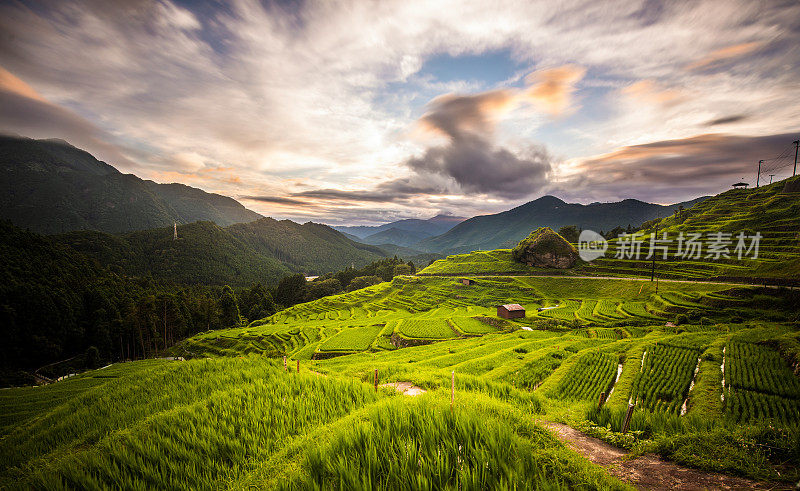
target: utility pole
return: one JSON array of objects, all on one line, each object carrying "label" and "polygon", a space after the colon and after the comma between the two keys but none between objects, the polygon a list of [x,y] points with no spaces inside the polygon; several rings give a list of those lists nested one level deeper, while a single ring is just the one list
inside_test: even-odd
[{"label": "utility pole", "polygon": [[796,140],[792,143],[795,145],[796,149],[795,156],[793,173],[793,177],[795,176],[796,172],[798,156],[798,146],[800,146],[800,140]]},{"label": "utility pole", "polygon": [[[655,265],[656,255],[654,251],[651,250],[651,251],[653,257],[652,261],[651,272],[651,283],[654,279],[654,277]],[[652,243],[651,244],[651,249],[655,243],[655,240],[658,240],[658,222],[656,222],[656,225],[654,239]],[[660,220],[660,217],[656,218]]]},{"label": "utility pole", "polygon": [[763,160],[759,160],[758,168],[757,183],[757,189],[759,186],[760,178],[760,174],[761,164],[765,161]]}]

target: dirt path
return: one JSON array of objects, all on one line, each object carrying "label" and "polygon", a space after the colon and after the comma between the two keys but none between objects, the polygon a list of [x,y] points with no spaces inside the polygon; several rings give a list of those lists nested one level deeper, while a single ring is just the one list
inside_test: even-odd
[{"label": "dirt path", "polygon": [[688,468],[662,459],[654,454],[649,454],[632,459],[623,459],[628,452],[586,435],[568,426],[558,423],[541,421],[543,425],[553,431],[558,438],[596,464],[603,466],[614,476],[632,484],[640,489],[657,490],[668,489],[672,490],[737,489],[795,489],[791,486],[761,483],[742,478]]},{"label": "dirt path", "polygon": [[[522,273],[518,274],[498,273],[470,273],[465,276],[482,277],[526,277],[545,278],[568,279],[597,279],[614,280],[651,281],[649,277],[627,277],[605,276],[564,275],[526,274]],[[685,280],[660,278],[658,282],[681,283],[704,284],[738,286],[764,286],[768,288],[777,289],[782,287],[778,285],[764,285],[760,283],[732,282],[713,280]],[[418,274],[415,276],[424,277],[442,277],[447,278],[466,275],[461,273],[442,273],[438,274]],[[792,289],[792,286],[787,287]]]},{"label": "dirt path", "polygon": [[410,382],[393,382],[379,385],[379,387],[392,387],[407,396],[415,396],[420,395],[426,392],[426,390],[414,385]]}]

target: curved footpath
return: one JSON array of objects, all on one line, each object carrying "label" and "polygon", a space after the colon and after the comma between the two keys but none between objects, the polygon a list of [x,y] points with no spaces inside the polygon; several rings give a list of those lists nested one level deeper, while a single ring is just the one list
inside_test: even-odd
[{"label": "curved footpath", "polygon": [[538,422],[555,433],[558,438],[592,462],[605,468],[612,475],[641,489],[654,490],[702,490],[711,489],[728,490],[751,489],[788,490],[796,489],[793,485],[758,482],[743,478],[685,467],[662,459],[653,453],[630,459],[626,459],[627,452],[593,437],[588,436],[564,424],[539,420]]}]

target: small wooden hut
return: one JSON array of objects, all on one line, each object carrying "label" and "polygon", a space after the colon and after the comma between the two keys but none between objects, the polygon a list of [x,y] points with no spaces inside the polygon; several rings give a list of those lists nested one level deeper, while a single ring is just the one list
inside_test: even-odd
[{"label": "small wooden hut", "polygon": [[504,305],[497,306],[497,315],[502,318],[506,319],[523,318],[525,317],[525,308],[518,304],[506,304]]}]

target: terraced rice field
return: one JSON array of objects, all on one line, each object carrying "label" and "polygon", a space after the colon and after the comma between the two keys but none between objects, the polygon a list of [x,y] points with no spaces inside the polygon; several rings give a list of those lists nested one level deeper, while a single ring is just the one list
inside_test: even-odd
[{"label": "terraced rice field", "polygon": [[593,351],[580,356],[561,381],[552,394],[555,398],[573,400],[596,400],[601,392],[609,393],[616,378],[617,360],[614,356],[603,352]]},{"label": "terraced rice field", "polygon": [[738,341],[726,345],[725,364],[725,385],[726,411],[727,415],[737,421],[747,421],[773,419],[785,423],[794,424],[800,422],[800,381],[777,351],[767,346]]},{"label": "terraced rice field", "polygon": [[641,406],[653,411],[663,411],[669,413],[679,413],[682,405],[688,394],[701,351],[697,349],[660,343],[647,349],[644,356],[643,365],[634,383],[632,394],[634,401]]}]

